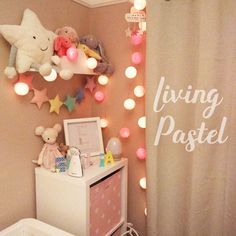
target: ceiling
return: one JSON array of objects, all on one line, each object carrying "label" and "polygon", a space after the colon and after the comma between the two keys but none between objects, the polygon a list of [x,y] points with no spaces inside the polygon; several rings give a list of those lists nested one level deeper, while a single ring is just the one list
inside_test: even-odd
[{"label": "ceiling", "polygon": [[115,4],[126,2],[130,1],[128,0],[73,0],[73,1],[83,5],[90,8],[100,7],[103,6]]}]

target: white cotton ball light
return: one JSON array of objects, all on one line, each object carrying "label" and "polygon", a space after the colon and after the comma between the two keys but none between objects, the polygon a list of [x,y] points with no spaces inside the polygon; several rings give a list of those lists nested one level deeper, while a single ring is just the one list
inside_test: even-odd
[{"label": "white cotton ball light", "polygon": [[144,178],[141,178],[139,182],[140,186],[142,189],[146,189],[146,177],[142,177]]},{"label": "white cotton ball light", "polygon": [[136,104],[134,100],[129,98],[130,99],[126,99],[124,102],[124,108],[128,110],[130,110],[134,109]]},{"label": "white cotton ball light", "polygon": [[57,77],[57,73],[55,69],[52,68],[51,73],[47,76],[42,77],[47,81],[50,82],[55,81]]},{"label": "white cotton ball light", "polygon": [[134,0],[134,5],[135,9],[139,10],[143,10],[146,6],[146,0]]},{"label": "white cotton ball light", "polygon": [[134,90],[134,95],[137,97],[143,97],[145,93],[145,90],[143,86],[139,85],[135,87]]},{"label": "white cotton ball light", "polygon": [[125,72],[125,76],[130,79],[132,79],[136,77],[137,73],[137,69],[133,66],[130,66],[126,68]]},{"label": "white cotton ball light", "polygon": [[144,211],[145,216],[147,216],[147,208],[145,208]]},{"label": "white cotton ball light", "polygon": [[96,59],[91,57],[92,58],[88,58],[86,62],[88,68],[91,69],[95,69],[97,66],[97,60]]},{"label": "white cotton ball light", "polygon": [[105,75],[100,75],[98,78],[98,83],[101,85],[107,85],[109,81],[109,78]]},{"label": "white cotton ball light", "polygon": [[25,83],[21,82],[17,82],[14,86],[14,90],[17,95],[23,96],[27,94],[28,94],[29,90],[29,86]]},{"label": "white cotton ball light", "polygon": [[146,128],[146,116],[142,116],[144,117],[140,117],[138,120],[138,126],[141,128]]},{"label": "white cotton ball light", "polygon": [[107,127],[109,123],[107,119],[103,118],[100,120],[101,128],[106,128]]}]

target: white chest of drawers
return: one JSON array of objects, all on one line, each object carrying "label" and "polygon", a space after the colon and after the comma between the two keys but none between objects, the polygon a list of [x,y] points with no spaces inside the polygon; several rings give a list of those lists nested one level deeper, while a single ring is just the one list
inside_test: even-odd
[{"label": "white chest of drawers", "polygon": [[80,178],[71,177],[64,173],[55,174],[43,168],[35,168],[36,186],[36,201],[37,219],[67,231],[77,236],[99,236],[120,235],[119,230],[124,231],[126,226],[127,218],[127,159],[123,159],[105,167],[92,166],[84,171],[84,176]]}]

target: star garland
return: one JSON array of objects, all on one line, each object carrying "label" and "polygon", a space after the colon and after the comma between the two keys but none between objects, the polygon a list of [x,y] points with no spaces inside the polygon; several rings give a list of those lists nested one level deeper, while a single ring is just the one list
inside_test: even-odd
[{"label": "star garland", "polygon": [[88,89],[91,94],[92,95],[97,86],[94,80],[94,76],[86,78],[87,82],[84,88],[79,88],[74,96],[69,95],[68,94],[63,102],[60,97],[58,93],[54,98],[49,98],[47,94],[47,88],[45,88],[41,90],[39,90],[33,87],[32,83],[33,79],[33,76],[27,72],[28,73],[22,74],[20,74],[18,79],[16,83],[21,82],[27,84],[29,88],[29,90],[32,90],[34,95],[30,102],[30,103],[38,105],[37,106],[40,110],[44,103],[49,103],[50,107],[49,112],[51,113],[55,113],[59,115],[61,107],[63,106],[66,107],[69,112],[71,112],[75,109],[76,105],[76,103],[80,104],[85,98],[84,91],[84,89]]}]

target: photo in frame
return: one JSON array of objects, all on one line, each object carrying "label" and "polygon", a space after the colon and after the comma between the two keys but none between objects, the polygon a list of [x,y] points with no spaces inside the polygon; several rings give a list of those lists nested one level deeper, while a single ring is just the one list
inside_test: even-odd
[{"label": "photo in frame", "polygon": [[100,118],[98,117],[93,117],[91,118],[67,119],[63,120],[64,127],[65,139],[66,145],[71,146],[73,146],[79,148],[81,152],[81,154],[87,154],[91,156],[99,156],[100,154],[104,154],[104,150],[102,134],[100,122]]}]

